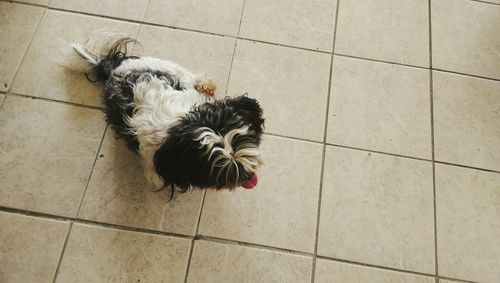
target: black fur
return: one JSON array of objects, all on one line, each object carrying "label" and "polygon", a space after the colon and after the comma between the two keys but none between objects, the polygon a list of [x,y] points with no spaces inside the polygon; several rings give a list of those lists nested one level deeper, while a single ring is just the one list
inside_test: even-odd
[{"label": "black fur", "polygon": [[163,178],[166,185],[186,190],[192,187],[221,189],[226,188],[233,188],[240,185],[251,177],[240,164],[237,164],[240,174],[238,180],[234,174],[230,174],[227,179],[223,178],[219,179],[213,177],[220,173],[223,177],[227,172],[219,172],[224,169],[216,167],[212,172],[211,161],[222,153],[218,152],[212,155],[211,160],[207,160],[207,156],[203,152],[199,142],[194,140],[198,134],[197,130],[201,127],[208,127],[223,136],[231,130],[249,124],[250,134],[236,137],[233,141],[233,146],[237,151],[239,146],[249,143],[257,146],[260,144],[264,121],[261,108],[256,100],[243,96],[235,98],[228,98],[214,102],[208,102],[197,107],[182,117],[179,123],[168,131],[168,137],[156,153],[154,159],[156,172]]}]

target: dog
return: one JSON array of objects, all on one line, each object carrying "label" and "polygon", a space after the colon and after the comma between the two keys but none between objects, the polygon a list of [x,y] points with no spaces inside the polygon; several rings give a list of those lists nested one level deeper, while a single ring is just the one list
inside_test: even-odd
[{"label": "dog", "polygon": [[72,44],[73,49],[86,61],[85,75],[93,74],[104,86],[102,98],[106,119],[119,136],[125,141],[130,149],[139,153],[142,157],[145,176],[156,189],[171,188],[173,197],[174,187],[184,192],[190,189],[227,189],[232,190],[240,186],[250,189],[257,184],[256,170],[264,164],[259,147],[264,126],[263,111],[257,101],[244,95],[233,98],[214,99],[215,86],[212,82],[195,75],[176,63],[152,57],[142,57],[129,54],[128,49],[131,44],[139,45],[136,39],[128,36],[114,35],[84,45]]}]

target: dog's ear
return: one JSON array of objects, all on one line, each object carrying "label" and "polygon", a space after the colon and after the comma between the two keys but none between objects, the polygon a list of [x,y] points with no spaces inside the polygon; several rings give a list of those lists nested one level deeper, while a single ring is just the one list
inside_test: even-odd
[{"label": "dog's ear", "polygon": [[192,177],[191,173],[196,172],[195,168],[199,162],[197,156],[197,146],[186,138],[183,129],[174,126],[169,132],[169,134],[161,146],[159,147],[154,156],[154,166],[157,173],[163,180],[166,186],[174,186],[184,191],[190,188]]},{"label": "dog's ear", "polygon": [[261,134],[264,128],[263,111],[258,102],[258,101],[245,95],[227,99],[227,104],[236,114],[240,115],[242,119],[250,124],[250,129],[254,131],[258,134]]}]

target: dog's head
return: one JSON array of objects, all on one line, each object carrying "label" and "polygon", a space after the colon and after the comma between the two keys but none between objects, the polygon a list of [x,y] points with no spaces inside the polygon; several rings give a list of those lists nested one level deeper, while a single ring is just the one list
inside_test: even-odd
[{"label": "dog's head", "polygon": [[262,164],[261,155],[259,149],[264,123],[262,116],[262,110],[257,101],[246,96],[241,96],[234,98],[228,98],[199,105],[185,115],[169,129],[167,137],[154,156],[155,170],[167,186],[173,186],[186,190],[192,187],[221,189],[225,188],[232,189],[241,185],[254,177],[256,171]]}]

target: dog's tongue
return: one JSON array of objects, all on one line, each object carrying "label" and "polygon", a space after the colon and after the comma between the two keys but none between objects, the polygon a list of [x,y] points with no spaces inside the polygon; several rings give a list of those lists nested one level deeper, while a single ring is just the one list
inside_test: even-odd
[{"label": "dog's tongue", "polygon": [[248,189],[252,189],[256,186],[258,182],[258,179],[257,175],[254,174],[251,178],[244,183],[242,185],[243,188]]}]

